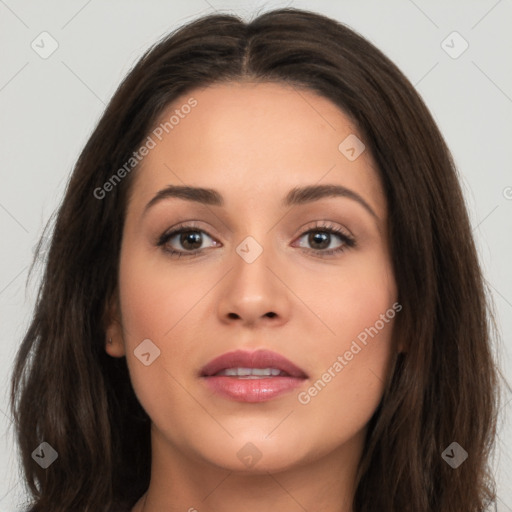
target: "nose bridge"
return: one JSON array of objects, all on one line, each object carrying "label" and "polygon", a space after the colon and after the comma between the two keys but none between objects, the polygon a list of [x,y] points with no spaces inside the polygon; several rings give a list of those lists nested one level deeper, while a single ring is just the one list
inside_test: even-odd
[{"label": "nose bridge", "polygon": [[267,267],[271,266],[271,260],[275,260],[275,256],[270,241],[270,236],[259,235],[259,242],[253,235],[247,235],[235,248],[236,256],[233,257],[233,279],[241,297],[245,301],[253,302],[259,300],[261,301],[269,292],[269,287],[274,288],[270,278],[272,274]]},{"label": "nose bridge", "polygon": [[279,316],[283,318],[287,316],[288,310],[288,303],[286,295],[286,289],[275,274],[279,272],[279,265],[271,239],[273,234],[261,230],[261,234],[254,236],[248,235],[234,247],[234,252],[232,256],[232,269],[229,273],[222,289],[219,305],[219,315],[224,318],[239,318],[248,323],[255,323],[259,318]]}]

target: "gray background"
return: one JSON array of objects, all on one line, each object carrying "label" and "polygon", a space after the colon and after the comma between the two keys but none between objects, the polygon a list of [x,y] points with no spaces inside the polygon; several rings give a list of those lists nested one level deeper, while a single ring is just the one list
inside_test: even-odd
[{"label": "gray background", "polygon": [[[502,370],[509,379],[512,373],[512,272],[509,264],[512,251],[512,61],[511,0],[453,1],[398,0],[390,1],[255,1],[193,0],[170,2],[76,0],[40,2],[0,0],[0,145],[0,228],[1,232],[0,303],[0,512],[17,510],[25,497],[20,481],[7,396],[13,358],[29,320],[40,273],[27,286],[27,276],[35,245],[47,220],[60,201],[72,166],[120,81],[146,48],[172,29],[210,11],[234,12],[246,18],[275,7],[293,6],[318,11],[346,23],[373,42],[397,64],[416,87],[433,114],[453,154],[459,170],[484,271],[492,290],[501,337],[496,343]],[[511,395],[505,393],[501,411],[500,432],[495,461],[499,498],[498,511],[512,511],[512,450]],[[42,46],[40,34],[46,31],[58,42],[58,49],[45,60],[30,46],[33,41]],[[464,40],[450,34],[456,30],[469,45],[465,52],[453,59],[463,48]]]}]

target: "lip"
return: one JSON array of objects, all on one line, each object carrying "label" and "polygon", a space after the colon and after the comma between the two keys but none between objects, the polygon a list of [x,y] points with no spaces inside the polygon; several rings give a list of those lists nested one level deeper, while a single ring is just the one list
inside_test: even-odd
[{"label": "lip", "polygon": [[[244,402],[261,402],[270,400],[299,386],[308,378],[307,374],[300,368],[283,356],[275,352],[260,349],[255,351],[249,351],[237,350],[225,353],[206,364],[200,372],[200,376],[208,387],[215,392],[229,399]],[[233,376],[215,375],[220,371],[235,367],[248,368],[277,368],[287,375],[255,379],[245,379]]]}]

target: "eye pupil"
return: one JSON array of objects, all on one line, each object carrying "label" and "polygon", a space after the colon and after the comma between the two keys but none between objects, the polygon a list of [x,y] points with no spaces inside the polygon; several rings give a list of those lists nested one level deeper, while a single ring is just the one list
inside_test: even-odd
[{"label": "eye pupil", "polygon": [[[180,242],[183,247],[187,249],[194,250],[200,248],[202,241],[202,237],[200,232],[196,231],[189,231],[181,233]],[[193,245],[197,243],[197,247]],[[192,246],[188,245],[191,244]]]},{"label": "eye pupil", "polygon": [[322,232],[311,232],[309,235],[309,243],[312,245],[316,244],[320,244],[322,246],[320,247],[314,247],[319,249],[323,249],[329,246],[330,240],[330,233]]}]

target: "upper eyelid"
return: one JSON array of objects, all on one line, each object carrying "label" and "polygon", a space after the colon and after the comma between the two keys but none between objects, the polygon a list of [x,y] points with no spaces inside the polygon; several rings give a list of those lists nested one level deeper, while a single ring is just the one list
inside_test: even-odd
[{"label": "upper eyelid", "polygon": [[[303,234],[308,231],[317,229],[318,230],[323,229],[327,231],[332,229],[341,231],[344,235],[346,231],[347,236],[353,236],[351,232],[346,227],[342,226],[341,227],[336,225],[331,221],[312,221],[317,223],[326,222],[324,225],[320,224],[311,225],[311,223],[304,224],[297,230],[296,234]],[[194,230],[206,232],[210,237],[214,237],[209,233],[208,228],[201,227],[195,223],[201,221],[184,221],[164,231],[162,235],[163,236],[167,234],[172,234],[178,231],[187,230],[194,231]]]}]

